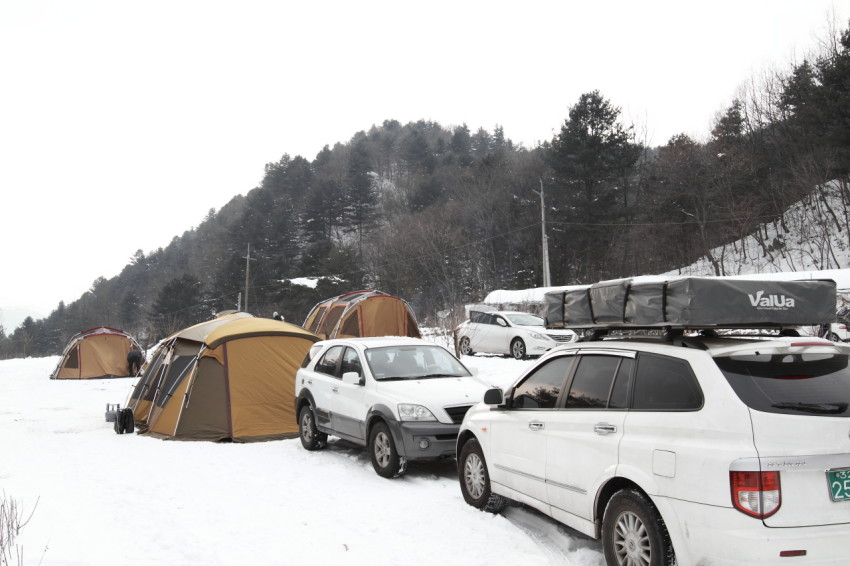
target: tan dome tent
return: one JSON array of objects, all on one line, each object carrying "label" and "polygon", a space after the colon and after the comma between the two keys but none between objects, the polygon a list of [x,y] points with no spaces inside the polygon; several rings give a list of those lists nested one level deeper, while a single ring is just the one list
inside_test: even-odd
[{"label": "tan dome tent", "polygon": [[122,330],[106,327],[96,327],[79,333],[72,337],[66,345],[59,363],[51,375],[50,379],[90,379],[124,377],[130,376],[127,356],[131,348],[142,350],[136,340]]},{"label": "tan dome tent", "polygon": [[131,393],[127,405],[134,410],[134,418],[140,431],[160,438],[191,440],[229,440],[241,442],[295,437],[298,433],[294,404],[294,377],[309,349],[319,338],[295,325],[269,319],[255,318],[243,312],[228,315],[182,330],[162,342]]},{"label": "tan dome tent", "polygon": [[311,332],[325,339],[350,337],[395,336],[422,337],[411,308],[406,301],[376,290],[362,290],[328,299],[314,306],[308,315],[303,326]]}]

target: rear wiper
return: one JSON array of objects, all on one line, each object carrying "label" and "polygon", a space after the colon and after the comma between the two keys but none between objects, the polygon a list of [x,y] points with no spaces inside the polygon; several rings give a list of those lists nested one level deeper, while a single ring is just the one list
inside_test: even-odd
[{"label": "rear wiper", "polygon": [[810,403],[800,403],[784,402],[771,405],[773,408],[793,410],[817,414],[837,414],[845,412],[849,403],[826,403],[822,404]]}]

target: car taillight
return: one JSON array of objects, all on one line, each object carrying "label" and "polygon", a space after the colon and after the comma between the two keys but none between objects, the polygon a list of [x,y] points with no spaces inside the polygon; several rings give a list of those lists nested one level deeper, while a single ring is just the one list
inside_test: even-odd
[{"label": "car taillight", "polygon": [[730,485],[733,505],[738,510],[750,516],[761,519],[769,517],[778,511],[781,505],[781,493],[779,471],[767,472],[752,472],[730,471]]}]

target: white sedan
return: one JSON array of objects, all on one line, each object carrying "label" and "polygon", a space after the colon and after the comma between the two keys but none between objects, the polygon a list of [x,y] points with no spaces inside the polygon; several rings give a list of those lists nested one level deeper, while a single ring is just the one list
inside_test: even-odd
[{"label": "white sedan", "polygon": [[546,329],[542,318],[529,313],[510,311],[487,311],[471,310],[469,319],[458,326],[456,331],[460,353],[464,355],[472,355],[476,352],[509,355],[517,359],[524,359],[530,356],[540,356],[557,345],[577,341],[577,335],[570,330],[556,329]]}]

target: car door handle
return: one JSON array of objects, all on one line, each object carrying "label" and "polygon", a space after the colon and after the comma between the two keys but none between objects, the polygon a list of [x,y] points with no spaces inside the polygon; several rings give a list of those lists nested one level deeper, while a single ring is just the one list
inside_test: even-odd
[{"label": "car door handle", "polygon": [[604,434],[602,435],[614,433],[618,430],[615,425],[604,423],[599,423],[594,426],[594,431],[598,434]]},{"label": "car door handle", "polygon": [[535,430],[541,430],[545,428],[545,424],[541,422],[529,422],[529,424],[528,425],[530,429]]},{"label": "car door handle", "polygon": [[333,387],[332,390],[334,393],[338,393],[339,391],[338,387]]}]

